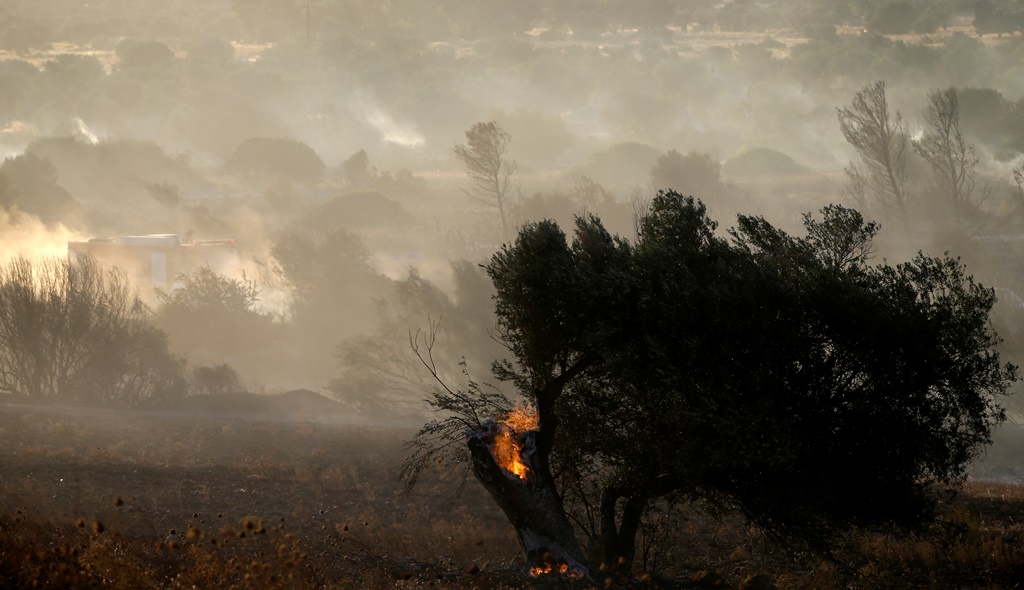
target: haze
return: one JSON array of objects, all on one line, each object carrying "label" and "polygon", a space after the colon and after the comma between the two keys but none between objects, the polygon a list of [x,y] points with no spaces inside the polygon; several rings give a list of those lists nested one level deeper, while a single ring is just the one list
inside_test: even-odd
[{"label": "haze", "polygon": [[[273,320],[255,337],[244,319],[219,325],[219,345],[161,315],[160,299],[145,280],[137,285],[177,352],[195,366],[231,365],[247,390],[313,389],[352,402],[353,378],[371,389],[392,390],[383,356],[408,356],[408,335],[438,320],[464,347],[443,360],[453,367],[464,354],[481,375],[500,353],[487,336],[487,284],[476,267],[506,240],[494,210],[467,197],[468,180],[454,150],[474,123],[493,120],[511,137],[507,159],[517,163],[510,213],[516,224],[550,216],[567,227],[574,213],[595,212],[614,230],[629,236],[636,205],[663,187],[702,197],[725,228],[737,211],[762,214],[784,228],[798,229],[800,214],[843,199],[844,167],[857,158],[837,125],[836,110],[867,84],[884,79],[892,109],[901,111],[913,136],[923,133],[927,92],[948,87],[961,88],[964,129],[979,153],[978,185],[986,187],[985,221],[966,229],[955,220],[925,216],[909,230],[883,210],[865,210],[883,224],[881,255],[950,248],[976,264],[987,283],[1016,294],[1019,280],[993,258],[987,237],[1017,235],[1012,169],[1024,144],[1016,129],[999,128],[992,104],[1010,113],[1024,92],[1017,35],[977,35],[971,5],[951,3],[906,24],[907,33],[884,35],[887,26],[864,1],[826,9],[797,0],[772,8],[750,3],[543,3],[485,8],[478,3],[224,2],[5,2],[0,40],[0,115],[5,161],[0,170],[3,257],[60,255],[68,240],[166,233],[205,239],[234,238],[242,264],[217,271],[251,282],[258,292],[250,310]],[[401,300],[412,284],[440,289],[429,304]],[[415,362],[398,373],[416,383],[395,398],[417,403]],[[473,329],[448,315],[461,306],[477,306]],[[704,177],[688,168],[703,156]],[[326,247],[325,235],[343,236]]]}]

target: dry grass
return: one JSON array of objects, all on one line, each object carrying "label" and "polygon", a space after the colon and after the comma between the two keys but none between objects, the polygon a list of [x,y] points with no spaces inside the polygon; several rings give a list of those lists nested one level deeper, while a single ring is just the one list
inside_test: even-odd
[{"label": "dry grass", "polygon": [[[453,509],[445,504],[456,484],[454,474],[436,474],[410,495],[403,495],[396,474],[407,430],[322,423],[258,421],[136,413],[0,407],[0,587],[207,588],[509,588],[535,585],[521,574],[516,535],[480,488],[471,484]],[[1024,489],[1011,485],[971,483],[959,499],[947,506],[936,539],[897,539],[867,534],[853,535],[836,553],[845,567],[808,555],[789,556],[735,519],[718,520],[691,506],[663,512],[643,537],[657,541],[639,560],[653,570],[654,579],[636,580],[605,567],[611,586],[736,588],[753,575],[765,573],[783,588],[1011,588],[1024,577]]]}]

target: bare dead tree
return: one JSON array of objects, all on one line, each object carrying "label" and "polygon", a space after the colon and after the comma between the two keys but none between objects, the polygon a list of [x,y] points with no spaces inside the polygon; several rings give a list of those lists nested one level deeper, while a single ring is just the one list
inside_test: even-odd
[{"label": "bare dead tree", "polygon": [[468,143],[455,145],[453,150],[457,158],[463,163],[465,171],[471,182],[471,188],[463,190],[466,194],[478,202],[498,210],[503,228],[503,239],[509,239],[510,233],[507,212],[510,202],[517,187],[514,177],[517,167],[516,162],[507,158],[508,147],[511,141],[511,135],[502,129],[497,122],[476,122],[465,134]]},{"label": "bare dead tree", "polygon": [[961,134],[958,96],[955,87],[931,92],[928,97],[928,106],[925,116],[929,129],[913,145],[915,150],[929,165],[933,174],[932,180],[937,194],[944,199],[955,219],[960,222],[967,222],[977,214],[981,202],[975,197],[976,167],[979,161],[974,148]]},{"label": "bare dead tree", "polygon": [[908,189],[907,161],[909,140],[907,131],[901,115],[898,111],[891,116],[886,97],[884,81],[878,81],[857,92],[850,106],[837,109],[841,131],[846,139],[857,151],[864,167],[860,172],[866,182],[865,188],[883,208],[897,211],[906,225],[911,194]]}]

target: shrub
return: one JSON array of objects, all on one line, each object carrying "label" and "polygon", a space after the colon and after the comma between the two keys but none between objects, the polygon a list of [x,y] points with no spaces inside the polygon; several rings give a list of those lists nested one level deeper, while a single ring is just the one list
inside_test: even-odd
[{"label": "shrub", "polygon": [[243,388],[239,375],[230,365],[221,364],[219,365],[194,367],[191,376],[191,383],[192,393],[198,395],[223,395],[241,392]]},{"label": "shrub", "polygon": [[54,258],[35,264],[20,256],[0,269],[0,392],[43,400],[136,403],[144,399],[176,397],[184,393],[183,362],[168,351],[166,335],[149,324],[148,311],[121,271],[101,268],[95,260],[88,258],[73,262]]},{"label": "shrub", "polygon": [[324,174],[325,164],[313,149],[304,143],[289,138],[252,137],[240,143],[227,160],[227,168],[243,176],[254,180],[283,179],[307,185],[314,185],[320,182]]},{"label": "shrub", "polygon": [[721,180],[721,165],[708,154],[691,151],[684,155],[673,149],[660,156],[650,171],[651,182],[655,187],[675,189],[687,194],[699,194],[713,197],[722,193],[725,188]]},{"label": "shrub", "polygon": [[143,68],[162,67],[171,64],[175,59],[174,51],[164,43],[152,40],[145,41],[129,39],[125,39],[118,43],[115,49],[121,68]]},{"label": "shrub", "polygon": [[180,352],[184,350],[193,351],[201,349],[218,356],[249,352],[260,347],[270,338],[273,327],[273,317],[259,310],[259,287],[243,275],[239,280],[219,274],[206,265],[176,277],[181,287],[170,292],[156,291],[161,304],[153,323],[167,331],[170,336],[174,349]]}]

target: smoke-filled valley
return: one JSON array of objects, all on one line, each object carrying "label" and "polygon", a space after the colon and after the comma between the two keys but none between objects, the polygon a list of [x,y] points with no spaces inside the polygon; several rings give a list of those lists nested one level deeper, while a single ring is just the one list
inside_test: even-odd
[{"label": "smoke-filled valley", "polygon": [[[1008,1],[601,1],[498,3],[464,1],[9,1],[0,6],[0,587],[1006,587],[1024,572],[1024,543],[1012,515],[1022,504],[1024,403],[1013,394],[1024,361],[1024,4]],[[823,511],[842,538],[772,527],[792,516],[781,491],[751,498],[763,475],[799,459],[807,444],[786,438],[785,412],[812,406],[742,393],[719,404],[706,388],[739,391],[785,374],[786,389],[828,392],[837,402],[820,412],[836,442],[889,411],[944,435],[878,479],[929,493],[936,516],[914,540],[882,535],[869,516]],[[506,498],[480,482],[482,439],[509,484],[544,477],[578,549],[533,550]],[[702,435],[755,460],[700,468],[659,447]],[[863,391],[921,391],[859,414]],[[675,380],[682,367],[696,368],[684,402],[657,394],[687,380]],[[683,260],[672,237],[693,229],[695,258]],[[668,430],[640,434],[629,415],[646,414]],[[664,276],[688,272],[689,281],[708,281],[690,291]],[[858,465],[861,442],[834,462]],[[515,411],[535,411],[527,426],[511,424]],[[649,487],[612,498],[609,491],[640,483]],[[930,493],[966,482],[960,497]],[[504,438],[516,478],[495,447]],[[709,454],[681,443],[679,457]],[[693,348],[723,373],[702,369]],[[784,328],[801,320],[821,334]],[[922,362],[889,362],[893,350]],[[963,371],[946,371],[943,361],[962,360]]]}]

